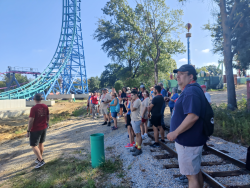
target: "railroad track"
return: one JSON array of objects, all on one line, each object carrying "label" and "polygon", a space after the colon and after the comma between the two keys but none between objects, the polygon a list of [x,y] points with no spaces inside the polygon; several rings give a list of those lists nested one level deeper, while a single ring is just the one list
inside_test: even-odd
[{"label": "railroad track", "polygon": [[[204,150],[202,154],[203,156],[205,155],[209,155],[213,154],[221,158],[222,160],[223,161],[207,162],[203,162],[202,161],[201,166],[208,166],[219,165],[232,164],[240,168],[240,170],[229,171],[211,172],[207,172],[203,170],[201,170],[203,175],[204,181],[214,188],[250,188],[250,185],[243,185],[233,186],[225,185],[216,180],[215,177],[223,177],[238,176],[243,175],[250,174],[250,172],[246,168],[246,163],[237,159],[234,158],[226,154],[226,151],[220,150],[222,151],[215,149],[217,148],[212,147],[212,145],[207,145],[209,146],[204,146]],[[168,154],[160,155],[155,156],[156,159],[162,159],[177,158],[177,152],[168,146],[167,147],[167,143],[175,143],[167,140],[166,144],[160,141],[159,142],[161,146],[161,149],[165,150],[169,153]],[[171,164],[169,165],[164,165],[164,168],[168,169],[173,168],[179,168],[179,164]],[[153,140],[154,140],[154,136],[150,132],[154,131],[150,128],[148,136]],[[174,177],[177,177],[181,175],[179,175],[174,175]],[[147,145],[150,143],[146,143],[143,145]]]}]

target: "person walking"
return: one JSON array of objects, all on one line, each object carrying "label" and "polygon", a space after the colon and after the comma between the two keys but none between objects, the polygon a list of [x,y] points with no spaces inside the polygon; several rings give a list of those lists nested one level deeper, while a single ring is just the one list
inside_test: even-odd
[{"label": "person walking", "polygon": [[[108,105],[111,101],[111,97],[109,93],[106,92],[109,91],[105,88],[104,90],[103,88],[103,94],[101,98],[101,102],[100,106],[101,112],[103,115],[104,119],[104,123],[101,125],[106,125],[111,126],[111,125],[108,109]],[[108,120],[108,124],[107,122]]]},{"label": "person walking", "polygon": [[142,154],[141,146],[142,142],[141,132],[140,128],[141,120],[140,110],[141,106],[141,101],[138,96],[138,92],[135,90],[134,89],[131,93],[132,101],[130,104],[131,114],[131,121],[132,127],[136,136],[136,144],[134,148],[129,151],[133,152],[132,156],[137,156],[141,154]]},{"label": "person walking", "polygon": [[147,125],[148,119],[148,109],[150,101],[149,97],[149,93],[148,91],[144,91],[143,94],[144,100],[142,101],[141,108],[141,133],[142,139],[144,139],[148,138],[148,129]]},{"label": "person walking", "polygon": [[182,183],[185,175],[188,179],[189,187],[196,188],[203,188],[203,179],[201,171],[201,163],[202,149],[208,138],[203,132],[203,119],[205,115],[206,105],[206,99],[201,89],[200,85],[196,82],[197,78],[197,74],[195,68],[191,65],[186,64],[177,69],[174,70],[174,73],[177,73],[177,80],[182,92],[179,97],[175,104],[175,110],[171,119],[170,132],[166,137],[171,141],[175,141],[175,147],[178,154],[178,159],[180,172],[183,176],[175,179]]},{"label": "person walking", "polygon": [[173,94],[171,98],[169,97],[168,96],[169,100],[169,106],[171,115],[172,117],[173,108],[174,110],[175,101],[179,96],[177,92],[177,88],[172,88],[172,92]]},{"label": "person walking", "polygon": [[120,90],[119,89],[118,96],[120,107],[119,117],[122,117],[123,115],[123,104],[124,106],[123,101],[121,97],[122,91]]},{"label": "person walking", "polygon": [[153,98],[152,102],[149,107],[149,112],[148,116],[150,119],[150,111],[151,113],[151,124],[153,125],[153,129],[154,133],[155,143],[149,146],[154,147],[160,147],[159,140],[159,133],[158,128],[159,128],[161,136],[161,141],[165,143],[164,136],[164,130],[161,123],[162,111],[162,106],[165,104],[164,99],[161,94],[161,87],[159,86],[155,86],[156,96]]},{"label": "person walking", "polygon": [[206,98],[211,106],[212,102],[211,104],[211,98],[210,94],[206,91],[206,85],[201,85],[201,87],[204,93]]},{"label": "person walking", "polygon": [[92,106],[92,111],[93,119],[96,119],[96,115],[98,108],[98,102],[99,98],[96,91],[94,91],[94,93],[92,97],[91,96]]},{"label": "person walking", "polygon": [[116,93],[112,93],[112,100],[110,104],[110,108],[111,114],[112,117],[114,122],[114,127],[113,125],[112,130],[116,130],[118,129],[117,124],[117,114],[118,112],[116,110],[116,106],[119,105],[119,101],[117,97],[117,94]]},{"label": "person walking", "polygon": [[35,94],[34,99],[36,105],[31,108],[29,118],[29,123],[27,131],[26,137],[29,137],[30,143],[30,145],[37,158],[35,161],[36,165],[35,168],[39,168],[46,164],[43,158],[44,147],[43,143],[45,142],[46,134],[49,121],[49,111],[48,107],[44,104],[41,103],[42,98],[41,94]]}]

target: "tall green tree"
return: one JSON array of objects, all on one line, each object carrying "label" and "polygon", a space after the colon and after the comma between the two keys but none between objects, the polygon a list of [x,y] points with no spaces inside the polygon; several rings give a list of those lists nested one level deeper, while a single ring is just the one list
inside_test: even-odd
[{"label": "tall green tree", "polygon": [[92,77],[89,79],[88,80],[88,84],[89,90],[93,92],[94,91],[98,90],[100,87],[100,81],[97,75],[96,77]]},{"label": "tall green tree", "polygon": [[124,74],[124,66],[116,63],[111,64],[111,63],[105,66],[105,70],[102,73],[100,77],[100,87],[114,86],[115,82],[120,79],[122,78],[122,74]]},{"label": "tall green tree", "polygon": [[[153,63],[154,67],[154,79],[155,83],[158,83],[158,75],[159,71],[158,64],[160,61],[164,61],[163,58],[170,59],[172,54],[182,53],[185,51],[183,43],[178,39],[174,39],[173,35],[178,36],[182,30],[183,26],[183,23],[181,19],[183,14],[183,10],[172,10],[165,4],[165,0],[142,0],[136,1],[137,5],[135,10],[137,19],[124,18],[124,20],[129,22],[133,27],[141,39],[144,47],[149,57]],[[161,54],[165,54],[162,58]]]},{"label": "tall green tree", "polygon": [[[227,81],[228,108],[232,110],[237,108],[235,88],[234,82],[233,71],[233,59],[240,49],[240,35],[244,35],[249,36],[249,30],[242,32],[240,28],[245,23],[241,23],[244,21],[249,24],[249,6],[250,0],[213,0],[219,7],[219,11],[217,15],[217,23],[213,25],[207,24],[204,28],[211,31],[211,34],[214,39],[213,41],[214,45],[214,52],[223,54]],[[242,47],[243,53],[246,51],[245,47]],[[183,2],[187,0],[177,0],[180,2]]]}]

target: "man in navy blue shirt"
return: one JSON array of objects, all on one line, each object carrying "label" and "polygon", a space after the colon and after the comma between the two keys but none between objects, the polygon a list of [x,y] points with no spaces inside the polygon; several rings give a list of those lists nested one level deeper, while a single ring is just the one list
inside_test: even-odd
[{"label": "man in navy blue shirt", "polygon": [[172,116],[171,121],[170,132],[166,137],[171,141],[175,141],[176,150],[178,154],[178,158],[180,173],[188,178],[189,187],[196,188],[203,188],[203,180],[200,168],[202,152],[203,145],[205,144],[208,139],[208,137],[203,134],[203,119],[205,115],[206,104],[206,100],[204,94],[199,86],[196,82],[197,78],[197,74],[196,71],[192,65],[186,65],[188,64],[182,66],[178,69],[174,70],[174,73],[177,73],[177,80],[182,92],[179,97],[175,104],[175,109]]},{"label": "man in navy blue shirt", "polygon": [[168,96],[168,92],[164,89],[163,84],[164,83],[158,83],[158,84],[161,88],[161,94],[164,99],[164,102],[162,107],[161,114],[162,115],[161,118],[161,124],[164,129],[165,129],[164,116],[165,106],[166,108],[165,100],[166,100]]}]

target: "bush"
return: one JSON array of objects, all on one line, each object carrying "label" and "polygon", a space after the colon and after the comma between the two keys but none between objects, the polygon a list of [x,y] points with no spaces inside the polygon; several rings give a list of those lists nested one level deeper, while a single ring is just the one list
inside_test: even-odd
[{"label": "bush", "polygon": [[124,85],[122,81],[120,80],[119,80],[115,82],[114,87],[117,93],[118,93],[119,90],[122,90],[123,85]]},{"label": "bush", "polygon": [[222,137],[222,138],[231,142],[239,143],[239,142],[243,144],[244,145],[250,145],[250,115],[247,110],[247,100],[243,98],[242,100],[238,101],[237,106],[238,104],[238,109],[234,110],[236,111],[231,111],[227,109],[227,105],[226,104],[222,104],[218,106],[213,105],[213,108],[215,116],[215,125],[214,136]]}]

